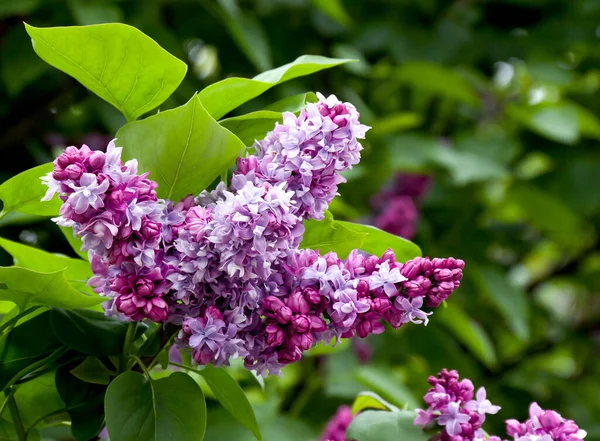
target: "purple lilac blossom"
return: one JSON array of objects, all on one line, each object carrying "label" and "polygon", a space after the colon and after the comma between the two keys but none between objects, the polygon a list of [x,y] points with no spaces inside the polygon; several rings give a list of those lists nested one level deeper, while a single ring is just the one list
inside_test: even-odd
[{"label": "purple lilac blossom", "polygon": [[256,154],[240,158],[228,189],[223,181],[214,190],[188,196],[177,203],[157,199],[156,184],[145,174],[137,175],[137,161],[120,162],[121,149],[111,142],[105,153],[83,148],[68,147],[56,160],[53,172],[42,179],[48,187],[47,200],[57,193],[63,202],[57,224],[72,227],[75,234],[81,237],[94,274],[89,283],[95,291],[107,297],[106,314],[128,319],[173,323],[181,327],[175,341],[178,348],[190,351],[198,364],[227,365],[232,358],[242,357],[247,367],[261,374],[278,372],[280,368],[301,358],[303,352],[321,341],[382,333],[384,321],[397,328],[409,322],[427,324],[430,313],[422,308],[436,308],[461,283],[463,260],[417,258],[405,263],[397,262],[391,249],[380,258],[353,250],[344,261],[334,253],[320,255],[318,251],[298,249],[305,219],[320,219],[343,179],[340,173],[359,162],[362,147],[359,142],[368,128],[358,122],[359,115],[353,105],[319,95],[319,103],[309,104],[297,116],[286,112],[282,123],[255,145]]},{"label": "purple lilac blossom", "polygon": [[[492,404],[487,398],[485,388],[479,388],[473,400],[473,383],[467,379],[459,380],[459,375],[455,370],[449,371],[444,369],[436,376],[429,377],[428,382],[432,386],[424,397],[424,401],[428,405],[427,409],[417,409],[414,424],[425,428],[440,427],[440,441],[502,441],[500,437],[487,435],[482,428],[487,414],[496,414],[501,408]],[[535,402],[529,406],[529,419],[522,423],[514,419],[506,420],[506,429],[508,434],[515,441],[582,441],[586,434],[584,430],[580,429],[574,421],[566,419],[556,412],[551,410],[544,410]]]},{"label": "purple lilac blossom", "polygon": [[346,432],[353,419],[353,417],[350,406],[345,405],[341,405],[333,416],[326,424],[320,437],[320,441],[347,441]]}]

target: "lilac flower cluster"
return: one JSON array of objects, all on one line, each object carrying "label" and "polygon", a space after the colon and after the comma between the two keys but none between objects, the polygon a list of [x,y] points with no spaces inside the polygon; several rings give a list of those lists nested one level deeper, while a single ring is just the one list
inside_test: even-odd
[{"label": "lilac flower cluster", "polygon": [[351,408],[345,405],[341,405],[337,410],[333,417],[327,423],[320,437],[320,441],[347,441],[346,432],[353,419]]},{"label": "lilac flower cluster", "polygon": [[580,429],[574,421],[566,419],[556,412],[552,410],[544,410],[535,402],[529,406],[529,419],[522,423],[512,419],[506,421],[506,428],[508,435],[512,437],[515,441],[580,441],[584,439],[587,434],[584,430]]},{"label": "lilac flower cluster", "polygon": [[194,198],[191,194],[176,204],[156,198],[156,183],[148,180],[146,174],[138,175],[135,159],[122,164],[119,149],[111,141],[106,153],[70,147],[55,161],[54,171],[43,180],[49,188],[46,199],[57,193],[64,202],[57,223],[71,228],[83,239],[83,249],[87,250],[94,275],[89,283],[101,294],[109,297],[108,312],[137,320],[147,318],[156,322],[172,322],[182,327],[175,341],[180,348],[190,348],[196,363],[227,364],[231,358],[243,357],[247,367],[258,371],[275,373],[283,366],[299,359],[315,342],[383,332],[383,321],[397,328],[408,322],[427,324],[430,313],[421,308],[436,308],[460,283],[464,264],[461,260],[417,258],[405,263],[396,262],[391,249],[380,258],[354,251],[343,261],[332,252],[322,256],[316,251],[298,249],[305,219],[320,219],[343,179],[340,173],[360,161],[361,139],[369,127],[360,124],[353,105],[319,95],[319,102],[307,105],[298,116],[285,112],[282,123],[255,145],[256,154],[240,158],[228,189],[224,182]]},{"label": "lilac flower cluster", "polygon": [[417,223],[419,216],[418,201],[428,189],[430,181],[430,177],[426,175],[418,175],[412,174],[400,173],[395,176],[393,184],[389,189],[386,189],[376,195],[372,201],[372,205],[378,212],[374,220],[374,225],[379,228],[390,233],[409,239],[413,237],[416,231]]},{"label": "lilac flower cluster", "polygon": [[[474,388],[471,381],[467,379],[459,380],[459,375],[455,370],[449,371],[444,369],[436,376],[429,377],[428,382],[432,386],[424,397],[424,401],[428,404],[428,409],[416,409],[417,415],[414,421],[415,425],[427,426],[436,425],[441,426],[441,441],[502,441],[500,437],[487,435],[481,428],[487,414],[495,414],[500,410],[499,406],[492,405],[486,396],[485,388],[479,388],[473,400],[473,392]],[[541,409],[535,402],[530,405],[529,412],[530,418],[523,423],[510,419],[506,421],[507,434],[515,441],[582,441],[586,435],[585,431],[580,429],[574,421],[565,419],[555,411]]]},{"label": "lilac flower cluster", "polygon": [[90,282],[97,292],[112,297],[117,310],[136,321],[146,317],[157,322],[167,319],[169,307],[164,298],[168,286],[165,279],[167,269],[163,262],[164,245],[161,230],[168,210],[163,201],[158,200],[155,193],[156,183],[147,179],[147,174],[137,175],[137,163],[134,159],[123,164],[120,159],[121,149],[110,142],[106,152],[92,151],[85,145],[80,149],[69,147],[54,161],[54,171],[42,179],[49,188],[43,200],[49,200],[57,192],[63,203],[57,223],[62,226],[69,227],[83,240],[82,250],[87,251],[94,275]]}]

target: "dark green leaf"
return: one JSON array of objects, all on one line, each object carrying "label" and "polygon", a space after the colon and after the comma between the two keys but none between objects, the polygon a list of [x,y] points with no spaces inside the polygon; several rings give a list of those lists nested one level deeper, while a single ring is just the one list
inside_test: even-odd
[{"label": "dark green leaf", "polygon": [[108,385],[110,381],[112,373],[108,369],[97,357],[92,356],[88,356],[83,362],[71,370],[70,373],[77,378],[87,383],[106,385]]},{"label": "dark green leaf", "polygon": [[100,97],[110,103],[122,112],[128,120],[132,120],[156,107],[169,97],[182,81],[187,70],[187,65],[163,49],[153,40],[134,27],[118,23],[79,26],[46,28],[36,28],[26,24],[26,29],[32,40],[35,51],[44,61],[70,75]]},{"label": "dark green leaf", "polygon": [[337,253],[340,258],[346,258],[349,252],[357,248],[361,248],[368,235],[367,233],[353,230],[338,221],[333,220],[331,213],[326,212],[325,217],[322,221],[310,220],[304,222],[305,230],[300,247],[318,250],[323,254],[332,251]]},{"label": "dark green leaf", "polygon": [[395,406],[385,400],[377,394],[369,391],[365,391],[358,394],[354,401],[352,405],[351,411],[353,415],[354,415],[366,409],[389,410],[398,411],[399,409]]},{"label": "dark green leaf", "polygon": [[220,118],[247,101],[258,96],[272,87],[294,78],[310,74],[345,63],[353,61],[348,59],[336,59],[313,55],[303,55],[292,62],[274,69],[261,73],[252,79],[238,78],[228,78],[213,84],[200,91],[199,97],[209,114],[216,119]]},{"label": "dark green leaf", "polygon": [[457,306],[453,304],[448,304],[446,308],[441,308],[434,313],[435,319],[444,324],[464,346],[465,346],[482,362],[489,367],[493,367],[497,365],[496,351],[490,338],[484,328],[477,322],[468,316]]},{"label": "dark green leaf", "polygon": [[252,407],[243,391],[236,381],[232,378],[224,368],[216,368],[210,365],[206,365],[200,373],[204,378],[217,399],[222,405],[235,418],[251,431],[259,441],[263,439]]},{"label": "dark green leaf", "polygon": [[149,382],[142,374],[134,372],[124,372],[109,385],[105,399],[106,423],[111,441],[182,441],[202,441],[206,428],[206,406],[203,394],[197,383],[187,374],[176,372],[168,377]]},{"label": "dark green leaf", "polygon": [[348,429],[346,438],[358,441],[427,441],[430,436],[412,424],[416,415],[414,411],[401,411],[397,412],[377,411],[367,411],[360,414],[353,420]]},{"label": "dark green leaf", "polygon": [[278,112],[292,112],[294,113],[300,111],[308,103],[314,103],[318,102],[318,98],[314,92],[307,92],[305,93],[289,96],[267,106],[262,110],[268,110]]},{"label": "dark green leaf", "polygon": [[196,194],[203,190],[218,176],[232,165],[237,157],[243,153],[244,145],[237,137],[217,123],[206,111],[196,95],[184,105],[175,109],[165,111],[141,121],[137,121],[126,125],[117,134],[118,144],[124,146],[124,155],[128,158],[138,159],[140,170],[151,172],[149,177],[159,184],[157,191],[159,196],[176,201],[190,194]]},{"label": "dark green leaf", "polygon": [[63,366],[57,370],[55,377],[55,385],[66,410],[71,418],[71,432],[77,441],[87,441],[95,437],[102,429],[104,422],[104,400],[106,387],[102,385],[88,383],[83,381],[72,374],[69,370],[70,366]]},{"label": "dark green leaf", "polygon": [[50,324],[50,312],[46,311],[13,328],[11,332],[0,338],[0,390],[19,372],[33,363],[45,357],[60,347],[61,343],[52,331]]},{"label": "dark green leaf", "polygon": [[64,404],[56,388],[55,381],[55,371],[53,370],[19,385],[14,395],[17,406],[25,427],[30,427],[42,417],[47,416],[45,419],[37,423],[35,427],[51,424],[53,416],[60,419],[59,415],[64,413]]},{"label": "dark green leaf", "polygon": [[[67,347],[89,355],[104,356],[121,354],[122,349],[129,323],[106,317],[103,313],[82,309],[67,310],[63,309],[52,309],[50,318],[53,331],[57,336]],[[142,334],[147,327],[142,323],[138,323],[138,335]]]},{"label": "dark green leaf", "polygon": [[53,170],[53,163],[47,163],[27,170],[11,178],[0,185],[0,198],[3,204],[2,213],[16,212],[44,216],[57,216],[62,203],[58,198],[54,198],[50,201],[42,202],[41,200],[44,196],[48,188],[43,185],[40,178]]},{"label": "dark green leaf", "polygon": [[65,278],[65,271],[44,273],[13,266],[14,267],[0,267],[0,300],[8,300],[14,302],[23,310],[27,309],[29,306],[40,305],[59,308],[82,308],[94,306],[104,302],[105,298],[95,295],[85,295],[72,287]]}]

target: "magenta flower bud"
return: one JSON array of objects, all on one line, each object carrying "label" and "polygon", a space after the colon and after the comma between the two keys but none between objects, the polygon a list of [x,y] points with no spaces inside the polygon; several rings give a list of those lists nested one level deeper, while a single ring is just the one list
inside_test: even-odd
[{"label": "magenta flower bud", "polygon": [[310,319],[305,315],[294,315],[291,320],[291,327],[294,332],[299,333],[305,333],[310,329],[311,323]]},{"label": "magenta flower bud", "polygon": [[208,306],[206,309],[205,313],[205,317],[211,317],[216,320],[223,320],[223,315],[222,313],[217,307],[213,306]]},{"label": "magenta flower bud", "polygon": [[262,304],[265,309],[269,312],[271,312],[270,316],[276,319],[279,323],[284,324],[288,323],[291,319],[293,314],[291,309],[284,304],[281,300],[273,296],[269,296],[264,299]]},{"label": "magenta flower bud", "polygon": [[310,330],[313,332],[324,332],[327,328],[326,322],[321,318],[320,317],[315,315],[312,315],[308,318],[310,318]]},{"label": "magenta flower bud", "polygon": [[205,351],[193,351],[193,355],[194,361],[200,365],[205,365],[210,364],[214,357],[214,354],[211,352]]},{"label": "magenta flower bud", "polygon": [[316,305],[320,303],[322,299],[322,298],[318,290],[312,287],[308,287],[303,290],[303,293],[306,300],[310,303],[314,305]]},{"label": "magenta flower bud", "polygon": [[365,260],[365,271],[368,275],[369,274],[373,273],[376,269],[377,265],[379,265],[380,261],[380,259],[376,256],[370,255],[372,256],[368,256]]},{"label": "magenta flower bud", "polygon": [[287,300],[287,305],[294,313],[299,314],[308,314],[310,310],[310,306],[304,297],[302,292],[298,289],[295,289]]},{"label": "magenta flower bud", "polygon": [[154,289],[154,283],[151,281],[145,278],[139,278],[135,283],[136,291],[140,296],[144,296],[145,297],[149,296],[153,293]]},{"label": "magenta flower bud", "polygon": [[167,304],[161,297],[155,297],[148,301],[147,302],[144,308],[145,315],[151,320],[156,322],[160,322],[166,320],[168,316],[169,309]]},{"label": "magenta flower bud", "polygon": [[357,294],[362,295],[366,294],[370,292],[369,283],[364,279],[360,279],[357,284],[356,288]]},{"label": "magenta flower bud", "polygon": [[445,268],[441,269],[435,269],[433,273],[433,279],[439,282],[448,281],[452,281],[454,277],[454,274],[452,270]]},{"label": "magenta flower bud", "polygon": [[302,334],[294,334],[288,339],[289,343],[299,348],[303,351],[310,349],[311,345],[312,345],[313,339],[311,334],[307,332]]},{"label": "magenta flower bud", "polygon": [[262,302],[262,305],[265,310],[274,311],[276,311],[285,306],[285,304],[278,298],[274,296],[269,296],[265,298],[264,298]]},{"label": "magenta flower bud", "polygon": [[71,179],[75,180],[81,177],[81,175],[85,172],[85,168],[82,165],[78,164],[71,164],[66,167],[64,171],[65,171],[68,178]]},{"label": "magenta flower bud", "polygon": [[270,324],[265,328],[266,336],[266,341],[271,347],[275,347],[280,346],[284,342],[285,338],[285,332],[279,327],[275,324]]},{"label": "magenta flower bud", "polygon": [[383,254],[381,260],[382,263],[386,261],[389,261],[391,268],[396,262],[395,255],[392,249],[388,248]]},{"label": "magenta flower bud", "polygon": [[515,438],[519,437],[525,434],[527,430],[525,426],[515,419],[510,419],[505,421],[507,434],[512,437]]},{"label": "magenta flower bud", "polygon": [[118,311],[128,316],[132,316],[138,309],[136,305],[134,304],[132,298],[134,297],[131,295],[126,295],[124,296],[119,296],[115,297],[115,304]]},{"label": "magenta flower bud", "polygon": [[545,429],[552,429],[556,428],[561,424],[562,420],[561,415],[554,411],[548,410],[543,413],[538,418],[540,422]]},{"label": "magenta flower bud", "polygon": [[278,362],[285,364],[289,364],[300,360],[302,355],[302,351],[297,347],[287,347],[278,352]]},{"label": "magenta flower bud", "polygon": [[344,115],[338,115],[333,118],[333,122],[339,127],[344,127],[347,125],[348,121],[348,116]]},{"label": "magenta flower bud", "polygon": [[245,158],[238,157],[236,161],[236,167],[238,172],[245,175],[249,173],[250,171],[257,170],[259,167],[258,157],[254,156],[249,156]]},{"label": "magenta flower bud", "polygon": [[58,181],[62,181],[68,179],[68,177],[67,172],[61,169],[56,168],[52,173],[53,180],[54,179]]},{"label": "magenta flower bud", "polygon": [[101,170],[104,166],[106,161],[106,157],[104,153],[96,151],[88,158],[87,162],[88,166],[88,170],[91,172]]},{"label": "magenta flower bud", "polygon": [[145,240],[153,239],[160,235],[161,229],[161,224],[147,219],[143,219],[142,226],[140,231]]},{"label": "magenta flower bud", "polygon": [[339,115],[348,113],[347,110],[347,106],[342,103],[338,103],[333,107],[332,111],[333,115]]},{"label": "magenta flower bud", "polygon": [[329,252],[323,256],[327,264],[327,266],[339,265],[340,261],[336,253],[333,252]]},{"label": "magenta flower bud", "polygon": [[384,313],[389,309],[391,308],[392,304],[388,297],[379,297],[372,300],[372,307],[371,309],[379,314],[383,314]]}]

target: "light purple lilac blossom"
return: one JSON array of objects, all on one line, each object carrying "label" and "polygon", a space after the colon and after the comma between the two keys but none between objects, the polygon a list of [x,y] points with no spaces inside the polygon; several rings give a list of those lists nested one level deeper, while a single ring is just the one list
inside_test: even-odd
[{"label": "light purple lilac blossom", "polygon": [[156,183],[137,173],[137,161],[120,162],[121,149],[111,142],[106,153],[69,147],[56,159],[54,171],[42,179],[49,188],[45,200],[58,193],[63,202],[57,224],[70,227],[82,238],[94,275],[88,283],[110,300],[105,304],[107,314],[137,320],[148,319],[182,326],[176,339],[177,347],[190,350],[198,364],[227,364],[231,358],[242,357],[247,367],[261,373],[277,373],[282,366],[301,359],[301,354],[319,341],[382,333],[384,321],[397,328],[409,322],[427,324],[429,313],[421,308],[436,308],[461,283],[463,260],[416,258],[405,263],[396,262],[391,249],[381,256],[367,256],[354,249],[344,261],[332,252],[321,256],[317,251],[299,249],[305,219],[320,219],[343,179],[339,174],[359,161],[362,147],[359,142],[369,127],[360,124],[355,106],[319,95],[319,103],[309,104],[297,115],[285,113],[282,123],[255,145],[255,154],[240,158],[228,189],[224,183],[195,197],[190,195],[177,203],[157,199]]},{"label": "light purple lilac blossom", "polygon": [[[429,377],[428,382],[432,386],[424,397],[424,401],[428,404],[428,409],[417,409],[414,424],[419,425],[423,428],[438,425],[441,431],[440,437],[441,441],[502,441],[500,437],[487,435],[482,428],[487,414],[496,414],[501,408],[492,404],[487,398],[485,388],[479,388],[473,400],[473,383],[467,379],[459,380],[459,375],[455,370],[449,371],[444,369],[436,376]],[[530,405],[529,412],[530,418],[522,423],[512,419],[506,421],[507,433],[515,441],[582,441],[586,435],[585,431],[580,429],[574,421],[562,418],[557,412],[549,410],[543,410],[535,402]]]}]

